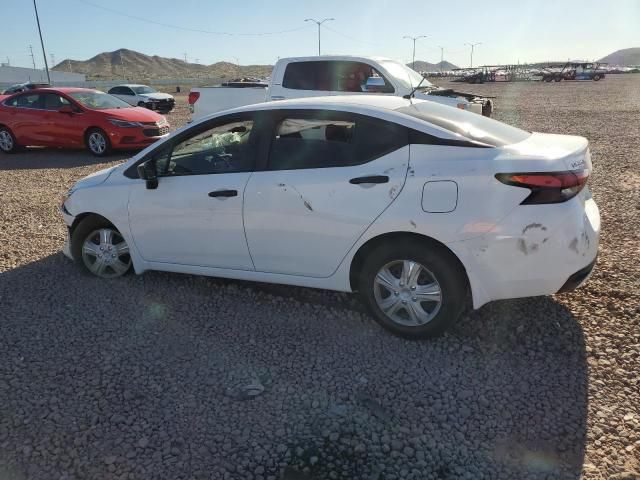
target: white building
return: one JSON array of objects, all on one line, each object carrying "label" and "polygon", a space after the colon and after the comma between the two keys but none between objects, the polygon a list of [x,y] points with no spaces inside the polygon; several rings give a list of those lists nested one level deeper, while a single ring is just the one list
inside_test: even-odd
[{"label": "white building", "polygon": [[[0,85],[9,85],[28,82],[47,83],[47,78],[46,71],[42,70],[28,68],[9,66],[3,64],[0,68]],[[54,71],[50,70],[51,82],[55,85],[63,85],[68,82],[70,83],[83,82],[87,79],[84,74]]]}]

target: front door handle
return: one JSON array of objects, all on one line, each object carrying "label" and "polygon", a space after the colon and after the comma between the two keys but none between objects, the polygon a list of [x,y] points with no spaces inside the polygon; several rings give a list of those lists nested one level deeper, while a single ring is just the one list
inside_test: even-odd
[{"label": "front door handle", "polygon": [[372,176],[365,176],[361,177],[353,178],[348,183],[355,184],[366,184],[371,183],[376,184],[389,183],[389,177],[385,175],[376,175]]},{"label": "front door handle", "polygon": [[208,193],[209,198],[210,197],[234,197],[238,195],[238,194],[237,190],[220,190],[216,191],[213,191]]}]

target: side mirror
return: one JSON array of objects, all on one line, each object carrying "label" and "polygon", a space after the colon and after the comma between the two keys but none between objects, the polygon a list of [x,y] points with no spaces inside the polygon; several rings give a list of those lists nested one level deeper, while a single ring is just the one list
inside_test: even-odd
[{"label": "side mirror", "polygon": [[155,161],[149,160],[142,163],[137,166],[137,170],[139,178],[146,180],[146,189],[157,189],[158,185],[158,181],[156,169]]},{"label": "side mirror", "polygon": [[70,105],[64,105],[60,107],[58,111],[59,113],[68,114],[73,114],[74,112],[73,107]]}]

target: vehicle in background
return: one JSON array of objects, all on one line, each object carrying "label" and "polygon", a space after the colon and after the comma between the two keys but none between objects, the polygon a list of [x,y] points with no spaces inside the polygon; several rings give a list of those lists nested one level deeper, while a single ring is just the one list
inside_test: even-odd
[{"label": "vehicle in background", "polygon": [[50,85],[46,83],[36,83],[29,82],[25,83],[17,84],[11,86],[2,92],[2,95],[9,95],[27,90],[39,88],[49,87]]},{"label": "vehicle in background", "polygon": [[132,266],[136,273],[157,270],[347,291],[358,291],[379,323],[399,335],[415,339],[438,334],[453,324],[470,298],[475,309],[492,300],[551,294],[572,290],[586,281],[594,266],[599,244],[600,215],[586,185],[592,167],[587,139],[574,136],[530,133],[482,116],[428,101],[389,96],[364,95],[299,99],[248,106],[210,116],[177,131],[125,163],[88,176],[71,187],[60,209],[70,235],[63,251],[82,268],[104,279],[124,275]]},{"label": "vehicle in background", "polygon": [[575,81],[588,80],[598,81],[605,78],[606,70],[601,68],[604,64],[596,62],[568,62],[564,64],[552,65],[547,66],[541,73],[541,80],[545,82]]},{"label": "vehicle in background", "polygon": [[381,95],[403,97],[411,96],[415,98],[429,100],[487,116],[491,116],[493,106],[492,101],[488,98],[441,88],[432,84],[420,74],[399,62],[381,57],[316,56],[279,59],[274,68],[270,83],[242,88],[235,85],[192,88],[188,98],[193,120],[227,109],[252,104],[277,100],[334,95]]},{"label": "vehicle in background", "polygon": [[75,88],[42,88],[19,93],[0,99],[0,150],[6,153],[12,153],[26,146],[37,146],[75,148],[86,148],[95,156],[105,156],[113,149],[138,149],[146,147],[157,140],[168,135],[169,125],[165,117],[157,113],[138,107],[133,107],[113,96],[93,89]]},{"label": "vehicle in background", "polygon": [[162,113],[168,113],[175,107],[175,100],[173,96],[169,94],[156,91],[151,87],[145,85],[131,84],[125,84],[123,85],[115,86],[109,89],[108,93],[117,97],[131,105],[142,107]]}]

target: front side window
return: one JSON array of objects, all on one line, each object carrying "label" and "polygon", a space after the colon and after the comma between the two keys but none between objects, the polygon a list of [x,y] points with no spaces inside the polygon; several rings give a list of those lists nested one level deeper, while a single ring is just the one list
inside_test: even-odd
[{"label": "front side window", "polygon": [[71,104],[67,99],[57,94],[50,93],[44,95],[44,109],[48,110],[57,111],[64,106],[70,106]]},{"label": "front side window", "polygon": [[[393,86],[374,68],[366,63],[350,61],[306,61],[291,63],[287,65],[283,80],[283,87],[291,89],[300,90],[330,91],[360,93],[364,92],[375,93],[394,93]],[[372,77],[381,79],[380,84],[373,87],[367,81]]]},{"label": "front side window", "polygon": [[157,171],[159,176],[171,176],[228,173],[251,171],[253,167],[253,151],[250,140],[253,129],[253,120],[238,120],[202,130],[168,148],[163,149],[161,153],[155,158]]},{"label": "front side window", "polygon": [[98,91],[77,91],[69,93],[69,95],[85,107],[94,110],[114,109],[125,108],[131,108],[131,105],[109,94]]}]

